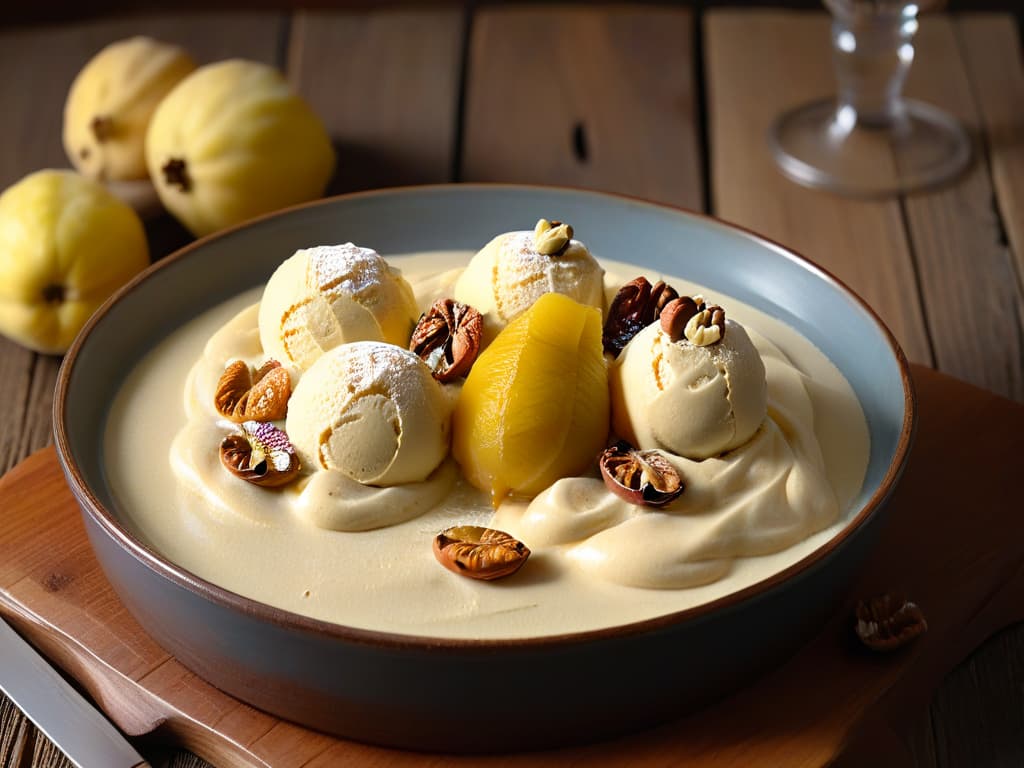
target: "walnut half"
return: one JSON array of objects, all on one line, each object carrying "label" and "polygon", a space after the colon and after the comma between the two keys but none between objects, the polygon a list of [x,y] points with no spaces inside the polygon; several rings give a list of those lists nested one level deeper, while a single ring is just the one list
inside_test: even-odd
[{"label": "walnut half", "polygon": [[468,305],[447,298],[436,300],[421,317],[412,335],[409,348],[429,366],[435,379],[441,382],[449,382],[467,374],[479,353],[482,341],[483,322],[480,312]]},{"label": "walnut half", "polygon": [[220,446],[220,458],[223,465],[231,474],[252,484],[267,488],[276,488],[291,482],[297,475],[300,468],[298,457],[285,432],[268,423],[247,421],[240,425],[240,433],[226,436]]},{"label": "walnut half", "polygon": [[859,601],[856,610],[856,634],[866,646],[877,651],[891,651],[907,644],[927,631],[927,623],[922,611],[916,604],[901,597],[887,594]]},{"label": "walnut half", "polygon": [[624,440],[604,450],[598,460],[601,473],[607,488],[620,497],[632,504],[655,507],[661,507],[676,499],[684,490],[685,486],[680,475],[673,465],[657,450],[637,450]]},{"label": "walnut half", "polygon": [[530,555],[530,550],[524,544],[505,532],[480,526],[464,525],[449,528],[436,536],[433,545],[434,556],[446,568],[460,575],[479,580],[492,580],[511,575],[520,569]]},{"label": "walnut half", "polygon": [[248,421],[268,422],[283,419],[287,414],[287,404],[291,394],[290,378],[286,370],[275,360],[267,360],[255,373],[244,361],[237,360],[227,366],[218,383],[214,398],[215,407],[219,414],[237,423]]}]

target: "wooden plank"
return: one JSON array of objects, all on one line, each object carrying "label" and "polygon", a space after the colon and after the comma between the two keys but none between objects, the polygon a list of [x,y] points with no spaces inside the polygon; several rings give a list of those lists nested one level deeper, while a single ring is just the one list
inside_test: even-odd
[{"label": "wooden plank", "polygon": [[708,13],[705,24],[713,212],[724,219],[739,223],[791,247],[837,275],[867,301],[887,323],[911,360],[933,365],[926,325],[917,293],[914,267],[898,202],[851,200],[798,186],[784,178],[776,168],[765,137],[772,120],[788,108],[835,92],[829,43],[829,18],[823,13],[720,10]]},{"label": "wooden plank", "polygon": [[910,726],[907,736],[907,745],[911,755],[910,765],[920,768],[939,766],[932,723],[931,712],[929,711],[922,716],[918,716],[915,722]]},{"label": "wooden plank", "polygon": [[554,184],[603,189],[697,209],[702,207],[691,33],[692,17],[687,9],[603,5],[593,8],[576,6],[489,8],[477,12],[472,28],[466,102],[462,178],[466,180]]},{"label": "wooden plank", "polygon": [[990,639],[978,652],[951,673],[936,696],[931,709],[932,729],[941,766],[1024,766],[1024,709],[1021,692],[1024,685],[1024,626],[1018,625],[1009,628]]},{"label": "wooden plank", "polygon": [[22,436],[26,431],[26,420],[35,416],[40,410],[39,406],[29,407],[33,402],[30,398],[35,355],[12,341],[0,337],[0,399],[4,404],[0,412],[0,473],[5,472],[16,464],[23,457]]},{"label": "wooden plank", "polygon": [[278,721],[273,728],[251,745],[252,752],[271,766],[295,765],[305,767],[315,758],[330,749],[333,739],[325,735],[305,729],[285,721]]},{"label": "wooden plank", "polygon": [[[988,141],[979,142],[974,163],[960,178],[937,189],[907,196],[904,203],[910,236],[916,256],[928,326],[931,332],[938,369],[1016,400],[1024,400],[1024,291],[1002,224],[989,168]],[[917,55],[906,84],[907,95],[938,106],[959,119],[974,134],[985,136],[983,123],[957,40],[954,20],[938,14],[923,16],[916,41]],[[993,92],[1002,92],[1002,117],[1016,122],[1019,137],[1024,134],[1024,99],[1013,102],[1012,75],[985,85],[991,99],[998,99]],[[1015,40],[1007,41],[1005,37],[988,40],[989,50],[1008,44],[1008,51],[992,57],[1001,62],[1020,52]],[[1024,217],[1022,211],[1010,210],[1010,217]],[[1024,147],[1015,150],[1024,159]],[[1014,204],[1012,188],[1008,200]]]},{"label": "wooden plank", "polygon": [[29,389],[27,395],[26,406],[22,414],[23,419],[16,454],[19,458],[27,455],[39,448],[52,442],[52,399],[61,359],[53,355],[34,355]]},{"label": "wooden plank", "polygon": [[22,755],[26,741],[25,734],[31,724],[16,706],[7,697],[0,697],[0,766],[22,766]]},{"label": "wooden plank", "polygon": [[1006,236],[1015,256],[1019,280],[1024,273],[1024,143],[1020,140],[1024,132],[1024,71],[1018,27],[1012,16],[972,14],[956,17],[956,27],[960,47],[978,112],[989,167]]},{"label": "wooden plank", "polygon": [[296,14],[291,32],[288,61],[289,78],[325,122],[338,148],[338,168],[331,186],[332,193],[375,187],[451,181],[461,63],[462,13],[456,8],[436,9],[383,12],[353,12],[303,11]]}]

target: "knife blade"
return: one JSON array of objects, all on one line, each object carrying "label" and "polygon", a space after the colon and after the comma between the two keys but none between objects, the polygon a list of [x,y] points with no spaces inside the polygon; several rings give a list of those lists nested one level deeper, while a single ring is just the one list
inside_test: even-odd
[{"label": "knife blade", "polygon": [[95,708],[90,704],[43,658],[4,621],[0,619],[0,688],[25,714],[70,760],[78,768],[139,768],[148,764],[113,725]]}]

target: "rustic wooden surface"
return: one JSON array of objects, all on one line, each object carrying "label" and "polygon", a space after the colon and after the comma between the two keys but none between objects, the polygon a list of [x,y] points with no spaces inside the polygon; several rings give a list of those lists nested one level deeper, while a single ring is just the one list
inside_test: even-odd
[{"label": "rustic wooden surface", "polygon": [[462,13],[457,9],[343,14],[313,11],[297,13],[291,25],[287,65],[288,75],[328,127],[339,152],[339,167],[329,191],[336,193],[367,188],[450,181],[453,169],[457,120],[463,27]]},{"label": "rustic wooden surface", "polygon": [[613,7],[551,9],[528,6],[484,11],[474,18],[468,58],[461,181],[503,181],[589,187],[635,195],[690,208],[701,208],[702,184],[698,146],[691,13],[682,9]]},{"label": "rustic wooden surface", "polygon": [[[956,113],[976,133],[978,157],[970,172],[944,189],[878,202],[852,201],[796,187],[774,171],[763,137],[770,119],[784,108],[832,90],[825,14],[766,10],[716,10],[695,18],[687,9],[606,5],[516,8],[483,6],[470,16],[442,7],[377,11],[147,15],[32,27],[0,27],[0,68],[20,75],[0,81],[5,118],[0,125],[0,188],[41,167],[66,165],[60,145],[60,112],[67,86],[77,69],[106,42],[141,32],[184,44],[202,61],[238,55],[281,65],[326,120],[341,153],[335,190],[425,181],[492,180],[577,185],[627,193],[707,210],[784,242],[833,271],[869,300],[899,338],[910,358],[1016,400],[1024,399],[1024,86],[1018,30],[1008,16],[976,14],[925,16],[907,91]],[[949,676],[909,733],[916,765],[1024,765],[1024,627],[1000,633]],[[0,341],[0,472],[49,441],[51,393],[59,361]],[[164,217],[147,225],[155,258],[188,240],[180,227]]]},{"label": "rustic wooden surface", "polygon": [[[0,480],[0,503],[8,523],[0,531],[0,614],[84,687],[127,734],[174,741],[216,765],[289,768],[358,764],[394,768],[423,764],[470,766],[657,766],[670,761],[704,768],[907,765],[912,747],[906,740],[907,720],[924,707],[934,687],[953,666],[994,631],[1024,618],[1024,541],[1019,540],[1017,467],[977,453],[946,448],[968,431],[992,450],[1009,455],[1024,454],[1024,407],[924,367],[913,370],[919,405],[918,443],[886,512],[886,524],[852,595],[870,595],[896,588],[914,596],[928,616],[929,633],[898,654],[877,654],[859,645],[852,633],[853,598],[841,607],[819,636],[782,667],[714,706],[654,729],[601,744],[551,752],[487,757],[415,754],[338,740],[279,721],[221,693],[189,672],[148,637],[114,595],[87,543],[82,519],[51,447],[36,453]],[[933,478],[969,472],[975,484],[939,488]],[[993,553],[992,541],[1013,542]],[[65,542],[63,551],[54,551],[53,539]],[[914,558],[902,556],[910,547],[918,549]],[[920,531],[931,531],[922,545]]]}]

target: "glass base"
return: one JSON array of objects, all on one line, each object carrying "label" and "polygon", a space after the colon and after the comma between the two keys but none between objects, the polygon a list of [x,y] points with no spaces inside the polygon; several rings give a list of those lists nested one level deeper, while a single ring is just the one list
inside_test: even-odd
[{"label": "glass base", "polygon": [[876,126],[860,122],[852,107],[839,107],[833,98],[799,106],[776,119],[768,132],[772,155],[785,175],[800,184],[855,196],[878,196],[921,189],[951,179],[967,166],[971,153],[971,142],[965,130],[952,116],[927,104],[908,100],[901,101],[902,113],[888,125]]}]

